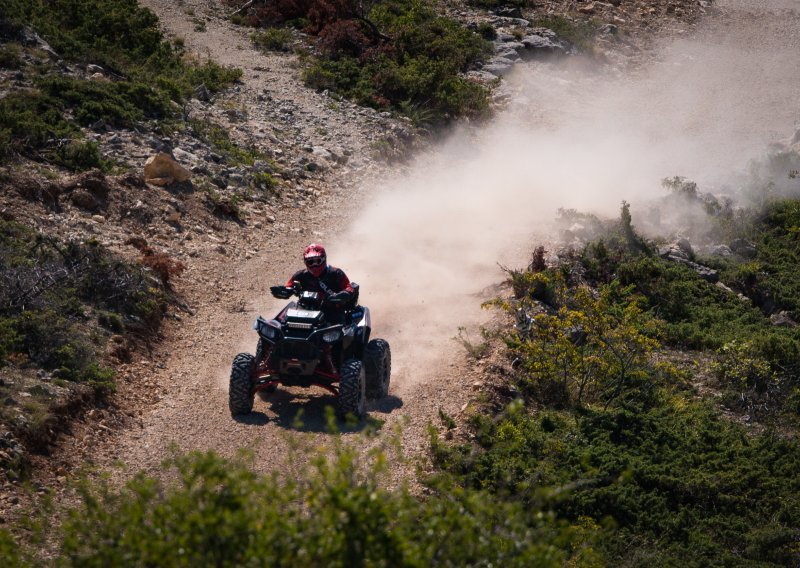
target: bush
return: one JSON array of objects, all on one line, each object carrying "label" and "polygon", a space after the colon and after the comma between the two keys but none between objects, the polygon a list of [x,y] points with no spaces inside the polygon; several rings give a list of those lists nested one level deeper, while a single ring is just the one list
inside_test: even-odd
[{"label": "bush", "polygon": [[571,558],[577,563],[592,555],[588,531],[563,526],[546,513],[532,514],[513,503],[495,503],[489,495],[439,483],[426,498],[414,498],[405,490],[387,491],[378,481],[386,460],[379,456],[374,466],[361,464],[354,450],[340,447],[333,458],[316,458],[309,474],[298,478],[255,476],[243,462],[230,463],[211,453],[182,456],[171,460],[178,482],[169,485],[140,474],[119,492],[103,483],[81,487],[82,503],[70,512],[58,533],[59,561],[72,564],[104,566],[130,565],[215,566],[267,565],[272,566],[429,566],[434,565],[559,566]]},{"label": "bush", "polygon": [[487,489],[504,501],[520,501],[532,509],[550,506],[569,523],[587,519],[600,529],[596,546],[604,553],[603,565],[772,566],[795,565],[800,559],[795,544],[800,536],[800,485],[795,473],[800,464],[799,444],[770,434],[750,435],[706,406],[680,398],[673,404],[661,402],[645,409],[584,410],[579,414],[528,411],[516,403],[494,419],[476,415],[472,423],[477,445],[448,447],[438,440],[434,445],[437,463],[460,475],[468,487]]},{"label": "bush", "polygon": [[92,312],[96,312],[98,320],[117,333],[132,329],[150,334],[158,328],[166,300],[163,288],[140,268],[128,266],[95,242],[79,243],[58,241],[11,222],[0,222],[0,364],[7,363],[12,355],[22,356],[35,365],[58,373],[61,379],[89,384],[101,390],[113,389],[112,372],[97,363],[104,341],[95,339],[109,334],[96,335],[92,324]]},{"label": "bush", "polygon": [[[657,341],[659,322],[643,312],[640,300],[630,295],[630,291],[613,284],[602,286],[595,294],[585,286],[568,286],[560,270],[548,270],[537,273],[515,274],[514,290],[518,301],[504,304],[505,308],[517,316],[516,331],[508,336],[507,342],[520,366],[519,386],[524,393],[545,404],[580,406],[598,402],[608,405],[620,398],[626,399],[649,391],[646,385],[650,374],[650,354],[660,345]],[[548,308],[542,310],[536,302],[549,304]]]},{"label": "bush", "polygon": [[250,34],[251,40],[256,46],[268,51],[288,51],[292,36],[291,31],[287,29],[277,28],[270,28],[263,32]]},{"label": "bush", "polygon": [[391,0],[387,2],[359,3],[344,1],[315,0],[303,3],[280,2],[262,16],[267,25],[301,17],[307,17],[307,31],[316,35],[321,56],[312,62],[304,73],[305,82],[314,88],[333,90],[366,106],[402,111],[423,109],[412,115],[431,123],[445,122],[459,115],[479,115],[488,108],[488,93],[485,88],[464,78],[461,74],[491,51],[489,44],[478,35],[459,26],[456,22],[437,16],[428,2],[419,0]]}]

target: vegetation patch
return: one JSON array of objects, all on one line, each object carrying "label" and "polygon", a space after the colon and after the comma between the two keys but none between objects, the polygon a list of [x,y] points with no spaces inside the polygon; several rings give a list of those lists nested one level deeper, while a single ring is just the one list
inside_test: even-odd
[{"label": "vegetation patch", "polygon": [[[8,0],[0,17],[0,44],[3,48],[0,60],[3,66],[20,69],[29,86],[24,91],[14,91],[0,101],[0,158],[7,158],[16,152],[75,170],[109,166],[103,162],[98,148],[83,142],[82,128],[99,125],[130,129],[146,120],[170,118],[176,114],[175,102],[181,102],[202,84],[212,92],[219,91],[241,76],[241,71],[222,67],[211,62],[201,63],[186,57],[180,48],[165,41],[158,29],[156,15],[130,0]],[[16,40],[23,35],[30,36],[30,30],[37,33],[65,64],[57,65],[54,58],[37,46],[22,46]],[[87,71],[89,65],[97,66],[94,72]]]},{"label": "vegetation patch", "polygon": [[190,121],[189,125],[194,135],[209,145],[213,151],[221,155],[227,163],[237,166],[253,166],[258,160],[267,161],[267,156],[253,146],[243,146],[233,141],[227,129],[210,121],[194,119]]},{"label": "vegetation patch", "polygon": [[257,46],[267,51],[289,51],[289,46],[292,39],[292,34],[290,30],[285,28],[269,28],[264,31],[251,34],[251,41]]},{"label": "vegetation patch", "polygon": [[[134,564],[188,566],[213,564],[219,566],[265,565],[278,566],[427,566],[436,565],[557,566],[591,557],[591,531],[559,524],[548,513],[532,514],[517,503],[497,503],[486,493],[440,484],[423,500],[413,496],[405,489],[385,490],[386,457],[373,452],[371,463],[363,463],[355,449],[339,446],[332,457],[316,457],[309,473],[301,478],[254,475],[247,462],[229,462],[209,453],[175,458],[169,466],[176,472],[177,483],[167,484],[141,474],[120,491],[105,484],[86,484],[82,489],[83,504],[69,512],[56,537],[59,558],[66,563],[101,566]],[[0,556],[7,566],[28,565],[30,550],[13,548],[10,537],[0,530]]]},{"label": "vegetation patch", "polygon": [[534,510],[544,506],[568,522],[584,522],[598,529],[596,548],[603,553],[605,565],[653,566],[657,565],[722,566],[740,565],[781,566],[797,564],[800,514],[796,469],[800,464],[800,446],[771,434],[753,436],[718,414],[716,410],[662,390],[662,399],[649,404],[608,409],[591,408],[577,414],[557,411],[535,412],[516,402],[494,419],[476,415],[471,422],[476,438],[475,444],[447,445],[435,439],[437,463],[460,476],[468,487],[484,489],[506,501],[521,501]]},{"label": "vegetation patch", "polygon": [[[0,410],[0,425],[24,440],[29,447],[46,446],[38,437],[41,433],[48,441],[47,427],[54,408],[68,405],[73,387],[78,384],[101,396],[115,389],[114,372],[103,363],[110,339],[128,334],[148,337],[158,330],[168,299],[165,285],[141,266],[132,266],[116,258],[96,242],[64,242],[45,236],[14,222],[0,222],[0,394],[5,402]],[[4,470],[7,475],[20,469]]]},{"label": "vegetation patch", "polygon": [[[644,299],[647,312],[663,321],[664,341],[673,348],[714,351],[723,360],[741,356],[741,365],[749,366],[750,371],[733,371],[728,363],[718,367],[716,373],[729,404],[761,417],[783,411],[796,415],[800,407],[800,341],[795,327],[775,325],[769,315],[780,309],[794,310],[796,278],[800,278],[796,262],[798,247],[791,230],[796,222],[797,200],[783,200],[770,204],[748,224],[739,224],[738,235],[754,237],[756,258],[702,259],[720,270],[720,277],[727,289],[706,281],[688,266],[663,259],[647,252],[647,244],[633,236],[623,237],[627,230],[618,228],[602,239],[588,245],[576,261],[591,283],[598,286],[614,283],[629,287]],[[744,299],[731,289],[749,297]],[[769,371],[756,371],[767,366]]]},{"label": "vegetation patch", "polygon": [[[514,369],[512,381],[517,400],[506,400],[494,415],[483,409],[469,418],[469,435],[450,443],[433,434],[434,459],[444,470],[457,476],[465,487],[487,491],[502,501],[522,502],[533,510],[546,509],[567,524],[582,522],[598,531],[595,547],[604,565],[785,566],[800,563],[800,502],[795,471],[800,464],[800,444],[779,432],[797,427],[797,334],[795,328],[772,325],[763,303],[748,301],[699,277],[689,266],[655,256],[655,246],[637,234],[625,203],[618,222],[606,225],[587,215],[582,222],[602,236],[574,255],[563,255],[559,267],[546,267],[543,249],[538,250],[527,270],[510,271],[513,297],[491,302],[508,310],[516,324],[504,337]],[[755,260],[771,268],[758,270],[763,289],[780,290],[779,282],[789,282],[796,246],[792,228],[797,224],[795,199],[768,203],[760,213],[741,216],[731,237],[747,235],[756,245]],[[683,370],[665,362],[661,346],[702,351],[711,361],[704,384],[724,394],[714,402],[700,400],[695,390],[697,365]],[[720,263],[723,279],[733,287],[753,259],[735,256]],[[778,428],[753,431],[720,413],[719,403]],[[782,294],[766,294],[776,305],[790,310],[793,292],[787,287]],[[454,426],[443,419],[449,441]]]},{"label": "vegetation patch", "polygon": [[44,236],[13,222],[0,222],[0,256],[3,261],[0,273],[2,332],[0,339],[0,364],[27,362],[58,374],[59,378],[110,387],[111,374],[97,365],[96,358],[98,346],[88,324],[100,315],[104,321],[121,318],[124,328],[149,333],[157,329],[167,300],[158,282],[143,270],[115,258],[98,243],[63,242]]},{"label": "vegetation patch", "polygon": [[490,44],[479,35],[462,27],[456,22],[436,15],[431,3],[424,0],[391,0],[383,2],[332,2],[328,0],[300,0],[302,1],[258,2],[250,9],[250,23],[268,28],[269,37],[279,36],[278,26],[295,25],[316,38],[316,57],[312,58],[304,74],[306,84],[320,90],[329,89],[362,104],[379,109],[400,111],[422,124],[441,123],[460,115],[479,115],[488,108],[488,92],[484,87],[465,78],[462,74],[491,51]]},{"label": "vegetation patch", "polygon": [[222,194],[217,188],[207,185],[202,186],[206,194],[207,200],[211,208],[215,213],[238,220],[242,218],[240,203],[244,200],[262,200],[279,192],[279,183],[276,175],[280,170],[279,166],[255,146],[239,144],[232,140],[228,130],[210,121],[198,120],[190,120],[189,124],[195,136],[206,143],[230,165],[244,167],[243,172],[244,183],[231,195]]}]

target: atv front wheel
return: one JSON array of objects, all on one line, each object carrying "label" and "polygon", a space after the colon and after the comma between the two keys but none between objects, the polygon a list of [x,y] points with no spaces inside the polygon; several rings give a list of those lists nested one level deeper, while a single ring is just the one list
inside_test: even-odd
[{"label": "atv front wheel", "polygon": [[260,338],[258,342],[256,351],[255,360],[256,365],[260,365],[262,361],[261,361],[264,355],[266,348],[264,340]]},{"label": "atv front wheel", "polygon": [[235,358],[232,365],[229,387],[229,408],[232,415],[238,415],[247,414],[252,411],[254,400],[251,378],[256,365],[256,361],[254,357],[248,353],[240,353]]},{"label": "atv front wheel", "polygon": [[373,339],[367,344],[364,354],[364,362],[366,377],[366,395],[369,400],[380,399],[388,395],[391,370],[391,354],[388,342],[382,339]]},{"label": "atv front wheel", "polygon": [[350,359],[343,364],[338,396],[336,413],[340,418],[344,418],[347,414],[352,413],[360,420],[365,414],[366,398],[366,383],[364,365],[359,359]]}]

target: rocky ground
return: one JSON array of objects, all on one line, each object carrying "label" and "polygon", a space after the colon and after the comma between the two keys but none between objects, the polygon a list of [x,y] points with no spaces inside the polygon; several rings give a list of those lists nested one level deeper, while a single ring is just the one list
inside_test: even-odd
[{"label": "rocky ground", "polygon": [[[35,457],[33,484],[38,491],[65,487],[72,474],[89,464],[109,469],[120,460],[128,469],[118,470],[120,479],[140,469],[155,471],[175,443],[182,449],[212,449],[230,457],[242,446],[251,447],[261,470],[268,471],[280,466],[302,469],[304,462],[285,463],[291,447],[300,439],[313,446],[325,444],[323,413],[329,398],[320,392],[284,390],[266,403],[257,401],[255,413],[246,419],[232,420],[227,409],[226,375],[235,352],[256,347],[248,331],[254,317],[272,303],[266,298],[269,286],[297,269],[299,252],[308,241],[332,240],[354,221],[371,188],[403,169],[402,157],[432,143],[402,118],[373,111],[304,87],[299,76],[301,62],[296,54],[258,51],[250,42],[247,30],[229,23],[230,5],[210,0],[142,1],[159,16],[165,32],[182,40],[189,52],[245,71],[239,84],[216,98],[201,89],[183,111],[187,123],[219,124],[240,147],[258,151],[257,166],[249,167],[224,160],[220,148],[187,127],[167,134],[116,130],[97,124],[91,134],[113,158],[131,169],[122,175],[57,178],[35,166],[9,172],[0,200],[1,215],[71,239],[95,238],[125,257],[136,258],[139,252],[125,242],[138,235],[187,266],[176,285],[180,300],[167,319],[158,342],[133,346],[130,362],[117,362],[119,389],[107,404],[80,412],[53,446]],[[443,2],[444,8],[470,26],[490,22],[497,29],[497,57],[472,75],[487,82],[538,52],[571,51],[559,38],[535,25],[537,18],[565,14],[575,22],[592,21],[600,35],[594,49],[601,66],[640,64],[654,34],[689,34],[711,3],[668,0],[656,2],[544,2],[521,13],[490,13],[469,9],[459,2]],[[439,345],[436,363],[410,381],[414,353],[395,349],[397,370],[390,397],[371,406],[369,423],[389,433],[402,424],[401,445],[411,457],[425,454],[428,424],[438,420],[439,410],[455,417],[482,388],[485,368],[497,363],[467,361],[459,344]],[[168,152],[193,173],[191,183],[160,187],[144,183],[141,170],[145,160],[156,152]],[[24,506],[18,487],[8,481],[0,498],[0,515],[14,514]],[[266,172],[279,182],[268,190],[253,175]],[[235,200],[247,190],[256,198]],[[413,468],[398,467],[398,479]],[[102,68],[76,71],[104,74]],[[295,419],[302,414],[304,425],[297,427]]]}]

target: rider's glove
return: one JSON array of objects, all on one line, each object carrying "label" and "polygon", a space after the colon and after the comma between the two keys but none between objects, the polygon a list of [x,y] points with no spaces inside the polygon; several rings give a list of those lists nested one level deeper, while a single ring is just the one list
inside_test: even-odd
[{"label": "rider's glove", "polygon": [[288,299],[293,294],[293,289],[283,286],[272,286],[270,289],[273,296],[280,299]]},{"label": "rider's glove", "polygon": [[334,305],[340,305],[345,303],[350,300],[351,294],[347,291],[341,291],[336,293],[329,296],[327,300],[330,303]]}]

